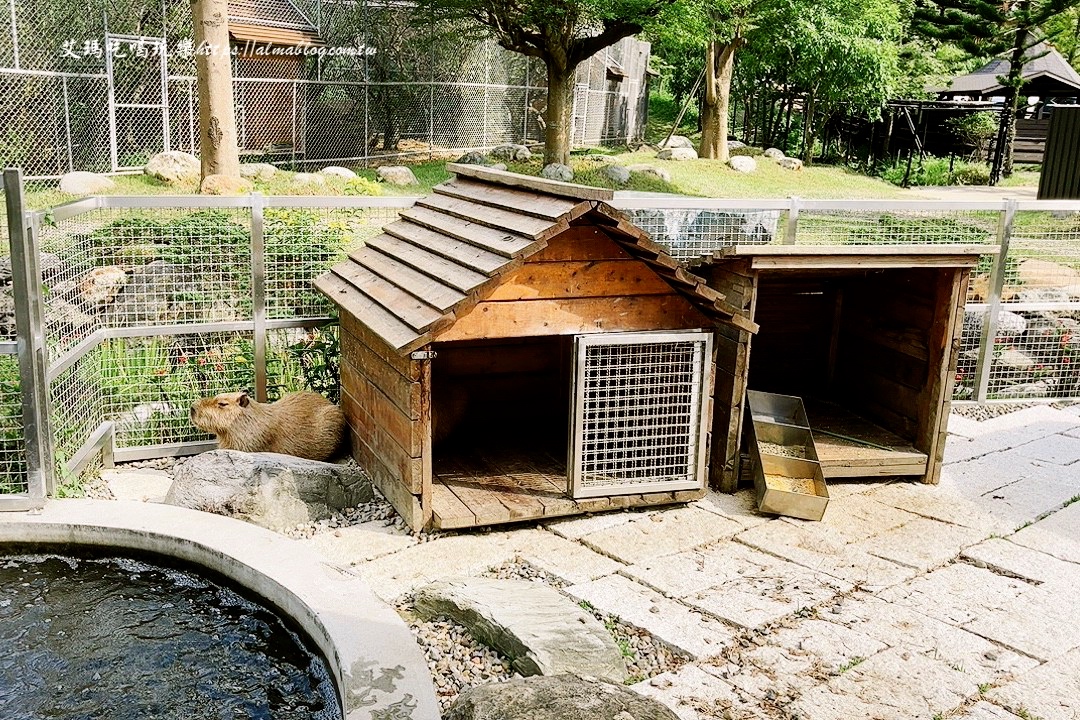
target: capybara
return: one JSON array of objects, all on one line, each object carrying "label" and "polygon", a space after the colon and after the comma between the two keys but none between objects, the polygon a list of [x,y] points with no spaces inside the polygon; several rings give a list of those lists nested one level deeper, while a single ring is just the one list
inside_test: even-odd
[{"label": "capybara", "polygon": [[196,427],[217,436],[220,448],[252,452],[269,452],[286,454],[318,461],[328,461],[335,458],[342,449],[346,431],[346,422],[341,409],[317,393],[305,391],[287,394],[274,403],[258,403],[245,392],[226,393],[199,400],[191,406],[191,420]]}]

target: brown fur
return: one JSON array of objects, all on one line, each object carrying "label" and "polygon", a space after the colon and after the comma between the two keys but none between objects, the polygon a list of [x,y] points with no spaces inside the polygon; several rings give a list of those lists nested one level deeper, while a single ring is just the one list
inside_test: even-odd
[{"label": "brown fur", "polygon": [[269,452],[286,454],[314,460],[327,461],[332,459],[341,451],[346,430],[345,419],[341,409],[313,391],[287,394],[275,403],[258,403],[243,392],[235,392],[202,399],[191,405],[191,420],[196,427],[217,436],[220,448],[254,452]]}]

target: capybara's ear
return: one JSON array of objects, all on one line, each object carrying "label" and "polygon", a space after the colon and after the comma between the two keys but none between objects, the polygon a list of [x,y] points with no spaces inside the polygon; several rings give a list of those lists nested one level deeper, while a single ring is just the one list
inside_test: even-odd
[{"label": "capybara's ear", "polygon": [[239,394],[238,403],[240,407],[248,407],[250,403],[250,397],[245,391]]}]

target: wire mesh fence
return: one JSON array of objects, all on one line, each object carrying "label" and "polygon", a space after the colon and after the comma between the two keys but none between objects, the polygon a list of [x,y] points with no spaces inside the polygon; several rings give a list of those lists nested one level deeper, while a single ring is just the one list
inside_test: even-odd
[{"label": "wire mesh fence", "polygon": [[[469,27],[438,20],[408,4],[377,0],[317,0],[297,2],[232,2],[234,97],[240,147],[245,160],[270,162],[297,167],[335,162],[379,162],[392,157],[435,157],[505,144],[543,141],[546,75],[542,62],[504,50]],[[153,154],[170,149],[196,153],[198,114],[190,10],[187,0],[147,0],[119,6],[107,0],[38,2],[14,0],[0,34],[0,108],[9,121],[0,142],[0,164],[21,167],[28,177],[54,178],[70,171],[118,172],[140,169]],[[582,64],[575,85],[572,138],[579,144],[628,141],[642,136],[647,110],[646,73],[650,46],[628,37]],[[315,50],[257,38],[283,30]]]},{"label": "wire mesh fence", "polygon": [[[120,460],[207,448],[209,437],[192,427],[187,410],[196,398],[244,388],[270,400],[307,387],[334,397],[339,353],[328,302],[312,290],[311,281],[350,251],[363,245],[413,202],[410,198],[318,197],[265,198],[257,195],[233,198],[127,197],[90,198],[46,211],[26,213],[29,245],[37,252],[47,395],[53,458],[64,472],[77,473],[97,458],[103,443],[116,448]],[[972,271],[959,355],[954,399],[984,401],[1080,398],[1080,202],[917,204],[873,201],[721,200],[626,196],[615,203],[689,266],[725,246],[754,243],[823,244],[941,243],[949,241],[1008,249],[1004,255],[986,254]],[[34,484],[23,452],[28,435],[21,402],[28,391],[12,327],[0,343],[0,496],[22,494]],[[30,302],[8,287],[13,302]]]},{"label": "wire mesh fence", "polygon": [[954,392],[955,401],[995,401],[1080,399],[1080,231],[1080,202],[1025,201],[1012,206],[1005,202],[837,201],[763,200],[698,200],[690,198],[644,198],[628,196],[615,201],[639,226],[690,266],[702,262],[724,247],[753,244],[851,245],[946,244],[1007,249],[1004,254],[985,253],[971,272]]}]

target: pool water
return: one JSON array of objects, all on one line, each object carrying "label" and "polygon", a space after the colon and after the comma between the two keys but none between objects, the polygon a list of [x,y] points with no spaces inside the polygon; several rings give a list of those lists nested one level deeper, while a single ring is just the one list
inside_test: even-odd
[{"label": "pool water", "polygon": [[0,716],[3,720],[86,719],[119,720],[194,719],[340,720],[341,712],[327,666],[276,614],[221,585],[193,573],[128,558],[89,559],[51,555],[0,555]]}]

